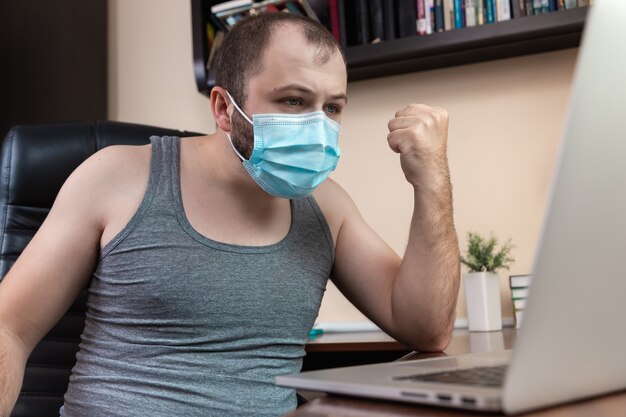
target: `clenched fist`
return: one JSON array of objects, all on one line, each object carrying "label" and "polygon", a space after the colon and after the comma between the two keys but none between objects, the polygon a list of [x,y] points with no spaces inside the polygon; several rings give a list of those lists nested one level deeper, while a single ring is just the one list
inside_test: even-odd
[{"label": "clenched fist", "polygon": [[423,104],[412,104],[396,112],[395,117],[388,122],[389,133],[387,137],[390,148],[395,152],[400,154],[401,165],[406,178],[413,186],[422,191],[436,193],[449,186],[449,173],[447,155],[448,112],[444,109]]}]

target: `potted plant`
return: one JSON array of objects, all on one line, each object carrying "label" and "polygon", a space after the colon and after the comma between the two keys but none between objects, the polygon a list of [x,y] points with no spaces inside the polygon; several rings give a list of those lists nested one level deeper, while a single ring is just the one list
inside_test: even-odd
[{"label": "potted plant", "polygon": [[468,232],[468,247],[466,255],[461,257],[461,262],[469,268],[469,272],[463,275],[463,280],[467,307],[469,331],[489,331],[500,330],[502,326],[500,295],[500,281],[496,271],[503,269],[508,269],[515,260],[509,255],[513,247],[510,240],[506,241],[498,249],[498,239],[492,235],[487,239],[476,233]]}]

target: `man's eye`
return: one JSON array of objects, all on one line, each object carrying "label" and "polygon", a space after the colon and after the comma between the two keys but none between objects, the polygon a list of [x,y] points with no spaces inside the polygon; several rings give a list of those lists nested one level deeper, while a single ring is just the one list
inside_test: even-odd
[{"label": "man's eye", "polygon": [[302,104],[302,100],[297,98],[287,98],[285,101],[286,104],[290,106],[298,106]]},{"label": "man's eye", "polygon": [[336,105],[327,105],[326,107],[326,111],[331,114],[336,114],[341,112],[341,110],[340,106]]}]

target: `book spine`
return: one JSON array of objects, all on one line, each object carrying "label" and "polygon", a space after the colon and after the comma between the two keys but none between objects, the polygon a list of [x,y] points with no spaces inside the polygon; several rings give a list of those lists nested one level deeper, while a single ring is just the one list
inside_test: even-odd
[{"label": "book spine", "polygon": [[395,39],[396,35],[395,18],[395,12],[393,2],[392,0],[382,0],[384,26],[385,40],[391,40]]},{"label": "book spine", "polygon": [[454,6],[453,4],[454,0],[444,0],[444,29],[447,31],[455,29],[454,24]]},{"label": "book spine", "polygon": [[499,21],[503,21],[510,20],[511,18],[510,5],[509,0],[498,0],[497,4],[498,10],[498,16],[497,20]]},{"label": "book spine", "polygon": [[558,0],[549,0],[549,11],[551,12],[556,11],[558,10],[557,1]]},{"label": "book spine", "polygon": [[397,10],[398,33],[400,37],[414,36],[417,32],[416,23],[417,18],[416,1],[414,0],[397,0],[397,5],[396,12]]},{"label": "book spine", "polygon": [[475,0],[465,0],[465,11],[466,25],[467,27],[471,27],[476,26],[476,13]]},{"label": "book spine", "polygon": [[467,26],[467,22],[465,20],[465,1],[462,1],[461,4],[461,20],[464,28],[465,27]]},{"label": "book spine", "polygon": [[436,32],[440,32],[444,31],[444,19],[443,0],[435,0],[434,2],[435,14],[435,30]]},{"label": "book spine", "polygon": [[522,16],[523,6],[524,6],[523,1],[524,0],[512,0],[511,6],[511,14],[513,19],[516,19]]},{"label": "book spine", "polygon": [[533,1],[534,0],[525,0],[525,10],[526,16],[531,16],[534,14]]},{"label": "book spine", "polygon": [[432,34],[435,30],[436,21],[435,10],[435,0],[426,0],[427,22],[427,30],[428,34]]},{"label": "book spine", "polygon": [[572,9],[577,7],[577,3],[576,0],[565,0],[565,9]]},{"label": "book spine", "polygon": [[418,15],[417,24],[417,29],[418,35],[427,35],[427,25],[425,7],[425,0],[417,0],[417,17]]},{"label": "book spine", "polygon": [[590,0],[578,0],[577,4],[579,8],[580,7],[585,7],[590,5]]},{"label": "book spine", "polygon": [[355,5],[357,33],[357,44],[368,44],[370,40],[370,36],[369,27],[367,5],[366,0],[356,0]]},{"label": "book spine", "polygon": [[543,14],[551,12],[550,11],[550,0],[541,0],[542,10],[542,12]]},{"label": "book spine", "polygon": [[329,0],[329,12],[331,28],[331,32],[338,43],[342,44],[339,20],[338,0]]},{"label": "book spine", "polygon": [[485,0],[485,19],[486,23],[494,23],[495,21],[495,0]]},{"label": "book spine", "polygon": [[535,15],[542,14],[543,14],[542,0],[533,0],[533,5],[534,13]]},{"label": "book spine", "polygon": [[370,36],[371,43],[376,43],[382,41],[384,38],[383,15],[382,6],[382,0],[368,0],[369,10]]},{"label": "book spine", "polygon": [[[462,18],[463,9],[462,5],[464,0],[454,0],[454,22],[455,28],[460,28],[464,27],[463,24],[463,16]],[[489,1],[491,0],[486,0]]]},{"label": "book spine", "polygon": [[477,25],[483,25],[485,22],[484,0],[476,0],[476,21]]},{"label": "book spine", "polygon": [[347,19],[345,7],[345,0],[337,0],[337,8],[339,24],[340,39],[340,43],[344,49],[348,46],[348,39],[346,25],[347,27]]},{"label": "book spine", "polygon": [[557,10],[559,10],[560,11],[565,9],[565,5],[564,0],[557,0]]}]

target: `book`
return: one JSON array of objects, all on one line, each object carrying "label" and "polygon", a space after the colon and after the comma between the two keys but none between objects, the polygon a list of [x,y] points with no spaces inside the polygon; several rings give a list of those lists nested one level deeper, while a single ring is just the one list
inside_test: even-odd
[{"label": "book", "polygon": [[444,0],[443,6],[444,12],[444,30],[448,31],[455,28],[454,23],[454,0]]},{"label": "book", "polygon": [[549,11],[551,12],[556,11],[558,10],[557,1],[558,0],[549,0]]},{"label": "book", "polygon": [[377,43],[384,40],[385,36],[384,32],[383,13],[382,0],[368,0],[369,17],[370,31],[370,43]]},{"label": "book", "polygon": [[510,287],[513,288],[526,288],[530,286],[532,281],[532,276],[527,274],[523,275],[511,275],[509,278]]},{"label": "book", "polygon": [[426,18],[425,0],[417,0],[417,31],[418,35],[428,35],[428,24]]},{"label": "book", "polygon": [[[464,27],[463,22],[463,8],[462,6],[464,2],[464,0],[454,0],[453,6],[454,14],[454,24],[455,28],[462,28]],[[495,1],[493,0],[486,0],[489,1]]]},{"label": "book", "polygon": [[[346,38],[344,46],[349,47],[357,44],[357,28],[355,8],[356,6],[356,0],[339,0],[339,13],[342,37]],[[344,20],[341,20],[342,16]]]},{"label": "book", "polygon": [[565,8],[566,9],[572,9],[577,7],[577,1],[575,0],[564,0]]},{"label": "book", "polygon": [[509,281],[511,292],[511,297],[513,304],[516,321],[516,328],[520,328],[523,315],[523,311],[526,306],[526,301],[531,283],[532,283],[532,276],[528,274],[522,275],[513,275],[509,276]]},{"label": "book", "polygon": [[590,5],[591,4],[590,0],[578,0],[577,3],[578,7],[585,7]]},{"label": "book", "polygon": [[525,0],[525,10],[526,16],[531,16],[536,13],[534,13],[533,0]]},{"label": "book", "polygon": [[416,23],[417,19],[416,0],[395,0],[396,2],[398,37],[405,37],[416,35],[417,31]]},{"label": "book", "polygon": [[485,22],[488,23],[494,23],[496,19],[496,5],[495,0],[485,0]]},{"label": "book", "polygon": [[465,17],[466,27],[471,27],[476,26],[476,0],[465,0]]},{"label": "book", "polygon": [[476,24],[479,25],[483,25],[485,22],[484,0],[476,0]]},{"label": "book", "polygon": [[222,43],[224,36],[224,32],[222,31],[217,31],[213,40],[212,44],[207,61],[206,66],[207,71],[210,71],[212,68],[212,66],[216,53],[219,49]]},{"label": "book", "polygon": [[370,35],[368,13],[368,7],[367,0],[355,0],[354,3],[355,7],[354,9],[356,21],[356,44],[366,44],[370,43]]},{"label": "book", "polygon": [[344,46],[342,42],[341,35],[341,31],[339,13],[339,7],[338,0],[329,0],[329,16],[332,36],[337,40],[337,42]]},{"label": "book", "polygon": [[309,14],[308,9],[312,11],[316,16],[318,21],[332,32],[332,29],[330,19],[330,4],[329,0],[302,0],[302,5],[306,12],[307,17]]},{"label": "book", "polygon": [[226,32],[221,31],[217,31],[213,40],[211,49],[210,50],[206,65],[206,81],[208,86],[212,86],[215,85],[215,73],[213,70],[213,64],[215,56],[217,52],[221,46],[225,33]]},{"label": "book", "polygon": [[[247,0],[231,0],[231,1],[217,4],[211,7],[211,18],[221,30],[227,31],[242,19],[248,16],[260,13],[281,12],[288,12],[307,16],[316,21],[320,21],[317,15],[310,5],[308,0],[268,0],[258,3]],[[323,9],[326,10],[328,6],[327,0],[324,0]]]},{"label": "book", "polygon": [[466,23],[465,8],[465,2],[463,1],[461,1],[461,11],[462,27],[466,27]]},{"label": "book", "polygon": [[435,0],[425,0],[425,5],[427,21],[427,33],[430,34],[434,32],[435,30]]},{"label": "book", "polygon": [[511,292],[511,297],[515,300],[523,299],[527,297],[529,292],[529,287],[523,288],[516,288],[512,287]]},{"label": "book", "polygon": [[215,14],[236,9],[243,7],[247,7],[252,5],[253,1],[251,0],[232,0],[223,2],[216,4],[211,7],[211,12]]},{"label": "book", "polygon": [[510,6],[510,0],[497,0],[497,21],[504,21],[509,20],[511,19]]},{"label": "book", "polygon": [[515,19],[526,15],[525,12],[525,0],[512,0],[511,4],[511,8],[512,18]]},{"label": "book", "polygon": [[340,43],[345,49],[348,45],[348,39],[347,30],[351,22],[350,22],[346,12],[345,5],[345,0],[337,0],[338,23],[339,27],[340,39]]},{"label": "book", "polygon": [[393,0],[382,0],[383,21],[384,29],[384,40],[391,40],[395,39],[396,28],[395,21],[395,12],[394,7]]},{"label": "book", "polygon": [[443,0],[434,0],[434,6],[435,20],[434,31],[436,32],[440,32],[444,31],[444,19]]},{"label": "book", "polygon": [[542,13],[544,14],[550,12],[550,0],[541,0]]}]

